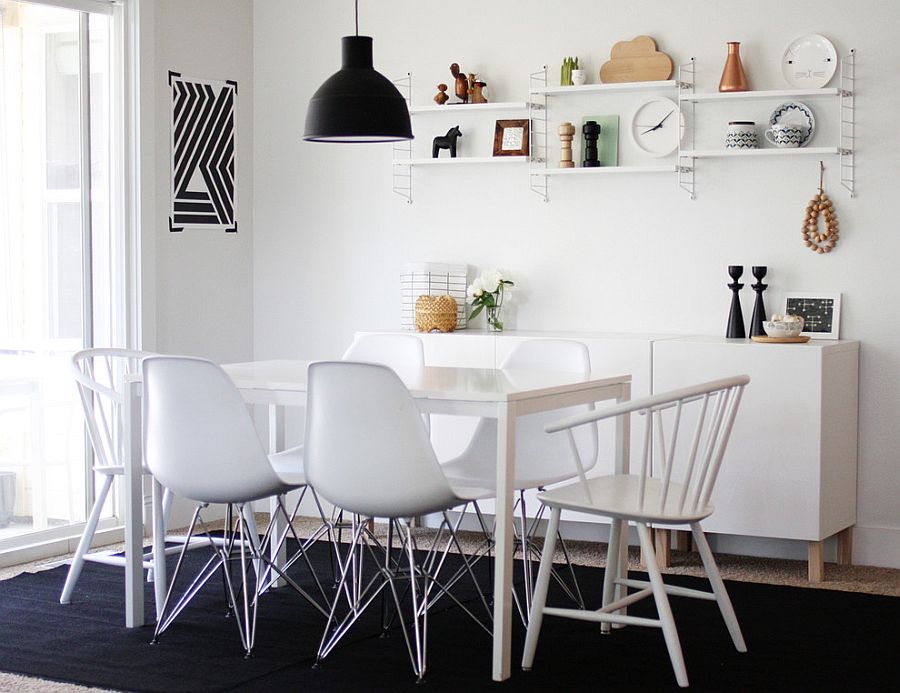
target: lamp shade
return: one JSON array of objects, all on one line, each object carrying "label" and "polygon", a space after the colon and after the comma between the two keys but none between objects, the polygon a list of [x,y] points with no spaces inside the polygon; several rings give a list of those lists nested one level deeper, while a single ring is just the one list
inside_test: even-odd
[{"label": "lamp shade", "polygon": [[393,83],[374,69],[372,55],[372,38],[367,36],[342,37],[342,67],[322,84],[312,97],[307,112],[303,139],[308,141],[353,143],[358,142],[385,142],[413,139],[408,107],[406,101]]}]

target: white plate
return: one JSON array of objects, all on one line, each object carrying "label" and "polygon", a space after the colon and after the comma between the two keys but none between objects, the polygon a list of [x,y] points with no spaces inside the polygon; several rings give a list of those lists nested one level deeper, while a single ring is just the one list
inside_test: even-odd
[{"label": "white plate", "polygon": [[815,128],[815,119],[812,110],[804,104],[799,102],[786,102],[779,105],[773,112],[769,120],[769,127],[778,124],[787,124],[804,126],[806,129],[806,135],[801,141],[799,146],[804,147],[808,145],[813,136]]},{"label": "white plate", "polygon": [[810,34],[796,39],[789,44],[782,58],[782,70],[785,80],[792,86],[800,88],[817,88],[824,87],[832,78],[837,68],[838,59],[835,47],[826,37],[816,34]]}]

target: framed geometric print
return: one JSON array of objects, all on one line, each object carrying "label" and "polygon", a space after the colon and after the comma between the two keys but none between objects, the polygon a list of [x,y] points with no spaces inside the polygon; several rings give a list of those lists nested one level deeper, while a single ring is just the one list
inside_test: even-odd
[{"label": "framed geometric print", "polygon": [[785,314],[801,315],[804,319],[804,327],[801,335],[817,339],[839,339],[841,304],[841,293],[820,293],[788,292],[785,304]]},{"label": "framed geometric print", "polygon": [[171,154],[169,228],[173,232],[182,231],[186,228],[202,228],[237,232],[235,206],[235,104],[238,83],[232,81],[220,81],[186,78],[180,74],[170,71],[171,106],[170,149]]}]

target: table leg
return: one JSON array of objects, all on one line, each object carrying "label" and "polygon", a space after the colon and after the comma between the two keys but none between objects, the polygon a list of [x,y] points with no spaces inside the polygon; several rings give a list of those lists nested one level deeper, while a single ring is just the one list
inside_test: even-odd
[{"label": "table leg", "polygon": [[123,419],[127,424],[123,427],[124,501],[125,529],[125,565],[126,627],[139,627],[144,625],[143,546],[143,511],[141,429],[141,407],[137,391],[139,383],[127,383],[124,390]]},{"label": "table leg", "polygon": [[157,622],[161,617],[167,591],[167,579],[165,545],[166,528],[165,523],[165,515],[163,505],[163,489],[160,483],[154,478],[152,484],[153,535],[152,540],[154,590]]},{"label": "table leg", "polygon": [[[630,414],[617,417],[616,422],[615,445],[615,474],[627,474],[630,470],[630,447],[631,443],[630,420]],[[623,579],[627,578],[628,564],[628,522],[621,522],[621,536],[619,545],[618,578]],[[620,396],[616,399],[617,403],[625,402],[631,400],[631,383],[622,383]],[[627,593],[627,588],[623,585],[617,583],[616,592],[616,600],[624,598]],[[627,613],[627,609],[623,608],[619,613],[623,615]]]},{"label": "table leg", "polygon": [[[271,404],[268,409],[268,446],[270,455],[285,449],[285,415],[283,406]],[[286,528],[284,519],[280,515],[276,514],[278,499],[274,497],[269,500],[270,517],[275,519],[272,532],[273,541],[270,558],[278,566],[284,566],[286,561],[286,548],[283,543],[279,550],[277,538],[281,537]],[[282,587],[287,583],[279,577],[272,585],[276,587]]]},{"label": "table leg", "polygon": [[516,403],[507,403],[500,406],[497,424],[497,441],[495,555],[493,631],[493,657],[492,674],[494,680],[500,681],[510,678],[511,669],[512,588],[513,580],[513,490],[515,449]]}]

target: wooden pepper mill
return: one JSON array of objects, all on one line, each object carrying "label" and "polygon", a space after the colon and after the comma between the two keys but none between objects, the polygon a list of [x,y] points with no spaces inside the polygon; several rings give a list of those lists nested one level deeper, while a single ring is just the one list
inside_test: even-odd
[{"label": "wooden pepper mill", "polygon": [[564,122],[558,127],[558,131],[561,146],[559,168],[574,168],[572,145],[575,129],[574,125],[570,122]]}]

